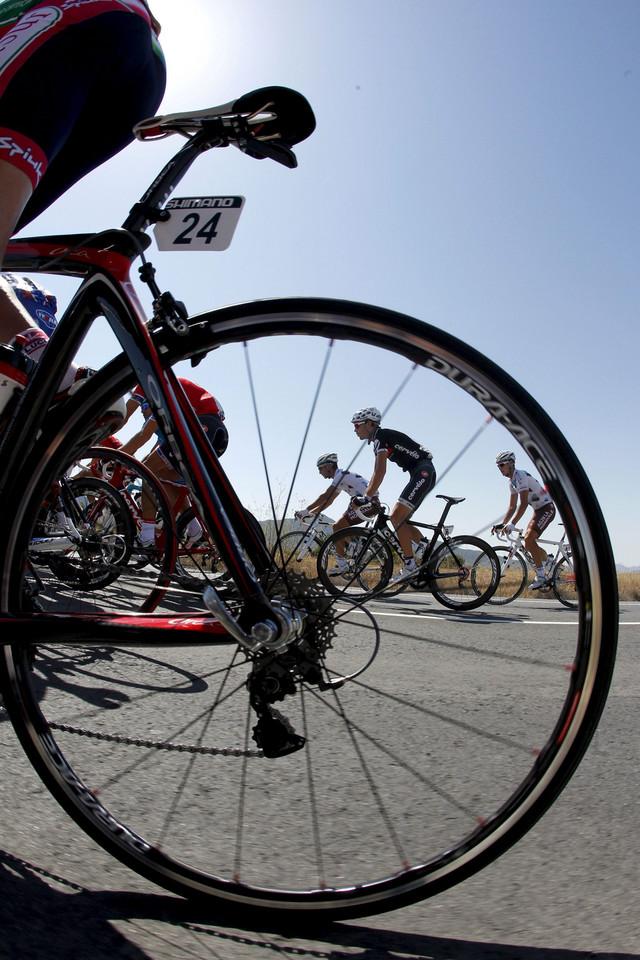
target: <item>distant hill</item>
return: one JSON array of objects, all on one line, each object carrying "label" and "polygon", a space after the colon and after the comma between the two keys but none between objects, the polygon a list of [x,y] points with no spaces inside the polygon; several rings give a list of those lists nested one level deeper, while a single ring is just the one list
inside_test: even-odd
[{"label": "distant hill", "polygon": [[640,566],[634,566],[630,567],[617,563],[616,568],[617,572],[621,573],[625,573],[640,572]]}]

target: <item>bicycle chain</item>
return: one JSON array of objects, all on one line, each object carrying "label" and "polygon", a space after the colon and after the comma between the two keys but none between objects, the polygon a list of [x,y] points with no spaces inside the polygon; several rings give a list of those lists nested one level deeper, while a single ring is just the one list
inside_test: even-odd
[{"label": "bicycle chain", "polygon": [[207,755],[222,756],[263,758],[263,751],[255,749],[244,749],[233,747],[206,747],[168,742],[147,740],[142,738],[132,738],[117,734],[109,734],[55,722],[48,722],[49,729],[80,735],[87,738],[136,746],[142,746],[154,749]]},{"label": "bicycle chain", "polygon": [[[320,659],[332,645],[335,628],[331,620],[324,616],[326,608],[331,602],[318,584],[301,574],[290,574],[271,583],[268,592],[271,596],[283,591],[292,599],[301,596],[312,601],[308,604],[313,637],[312,642],[305,637],[295,645],[294,651],[278,656],[272,654],[262,655],[254,659],[254,670],[275,680],[274,673],[288,674],[292,682],[304,679],[309,670],[317,667]],[[237,747],[207,747],[130,737],[119,734],[110,734],[62,723],[49,722],[50,729],[101,741],[146,747],[152,749],[205,755],[256,758],[264,758],[263,749],[245,749]],[[272,691],[264,697],[266,702],[283,699],[290,691],[280,687],[279,694]],[[0,702],[0,713],[7,713],[6,709]]]}]

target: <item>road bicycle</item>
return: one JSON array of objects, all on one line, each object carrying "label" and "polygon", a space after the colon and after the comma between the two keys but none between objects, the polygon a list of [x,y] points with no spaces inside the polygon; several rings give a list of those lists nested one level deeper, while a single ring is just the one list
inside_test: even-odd
[{"label": "road bicycle", "polygon": [[[500,538],[510,541],[509,546],[497,546],[493,548],[500,559],[501,577],[499,588],[489,602],[495,604],[508,604],[520,596],[527,585],[529,570],[535,572],[537,568],[530,554],[524,546],[524,532],[520,529],[515,529],[511,532],[497,531],[496,535]],[[578,609],[577,585],[571,557],[571,547],[567,540],[565,531],[560,541],[539,538],[538,543],[548,549],[554,548],[549,554],[545,566],[548,574],[546,583],[536,593],[548,593],[549,589],[561,603],[571,609]],[[475,566],[471,573],[475,583]]]},{"label": "road bicycle", "polygon": [[[347,527],[332,534],[321,548],[318,558],[318,571],[321,581],[330,593],[365,596],[393,595],[409,586],[415,589],[428,589],[439,603],[453,610],[473,610],[489,600],[496,590],[500,577],[500,562],[491,546],[479,538],[471,536],[451,537],[452,527],[444,525],[452,506],[465,500],[438,494],[437,498],[445,501],[440,520],[434,525],[411,521],[417,528],[432,531],[420,555],[417,573],[409,579],[394,584],[392,577],[403,567],[404,562],[401,548],[395,531],[389,526],[387,513],[381,509],[374,521],[365,528]],[[343,575],[337,563],[339,553],[348,560]]]},{"label": "road bicycle", "polygon": [[[160,481],[144,464],[119,449],[97,447],[89,450],[83,460],[75,462],[74,467],[107,479],[118,491],[124,500],[135,524],[135,535],[131,545],[129,565],[137,570],[154,567],[164,574],[160,581],[166,585],[169,579],[184,588],[203,589],[208,575],[226,576],[227,571],[216,545],[202,527],[196,536],[190,536],[190,525],[196,515],[186,486],[172,481]],[[155,520],[154,538],[143,545],[139,537],[143,521],[143,493],[147,511]],[[172,487],[172,500],[166,493],[167,486]],[[156,603],[161,598],[157,595],[153,598]]]},{"label": "road bicycle", "polygon": [[[380,307],[329,299],[296,297],[227,306],[192,315],[160,286],[145,255],[150,225],[173,231],[176,251],[213,242],[235,198],[169,198],[194,159],[216,147],[238,146],[245,156],[296,165],[291,147],[313,132],[313,113],[303,96],[280,88],[264,88],[219,108],[149,120],[138,128],[140,138],[180,133],[186,140],[118,229],[63,237],[18,238],[10,243],[4,266],[12,271],[76,277],[79,286],[4,428],[1,460],[1,684],[5,707],[29,759],[52,794],[83,829],[111,854],[147,878],[181,895],[207,901],[222,917],[309,912],[327,919],[379,913],[436,894],[476,872],[516,842],[551,805],[581,760],[603,709],[614,663],[617,625],[616,581],[612,553],[599,505],[579,461],[555,424],[517,382],[475,349],[435,326]],[[326,447],[325,431],[344,402],[344,415],[377,397],[386,414],[405,424],[428,403],[446,419],[448,436],[457,439],[490,414],[498,448],[509,445],[543,477],[568,532],[577,584],[579,615],[559,633],[541,625],[534,658],[515,656],[511,621],[449,611],[445,617],[398,615],[389,606],[351,601],[296,573],[256,532],[243,507],[260,505],[259,519],[281,534],[301,458]],[[141,590],[121,575],[110,590],[92,592],[97,608],[80,612],[61,590],[43,613],[33,601],[34,579],[26,559],[47,492],[69,465],[120,422],[121,398],[139,382],[180,466],[199,517],[220,551],[235,586],[232,600],[219,594],[212,579],[200,594],[165,590],[151,612],[140,612]],[[233,431],[223,470],[180,388],[177,376],[187,364],[199,364],[199,378],[223,397]],[[56,388],[94,323],[108,322],[120,350],[71,396],[52,408]],[[162,661],[201,683],[151,682],[143,695],[131,685],[132,649],[141,650],[140,671],[151,671],[160,647]],[[111,651],[97,672],[68,673],[94,646]],[[154,309],[147,318],[129,276],[136,257]],[[64,681],[57,684],[52,649],[66,665]],[[469,471],[482,467],[471,447],[463,463]],[[274,492],[283,482],[284,510]]]}]

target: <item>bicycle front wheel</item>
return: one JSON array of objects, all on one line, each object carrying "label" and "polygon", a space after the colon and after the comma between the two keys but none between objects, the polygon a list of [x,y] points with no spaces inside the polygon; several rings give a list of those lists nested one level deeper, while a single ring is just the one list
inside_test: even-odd
[{"label": "bicycle front wheel", "polygon": [[374,592],[379,591],[388,583],[393,567],[393,560],[390,548],[383,538],[368,530],[355,527],[347,527],[334,533],[325,541],[318,556],[317,569],[321,582],[330,593],[338,595],[347,595],[351,597],[365,597]]},{"label": "bicycle front wheel", "polygon": [[[233,910],[311,911],[326,917],[350,917],[391,909],[442,891],[480,869],[518,840],[552,803],[575,769],[599,721],[614,663],[617,611],[615,570],[601,511],[581,465],[553,422],[513,379],[473,349],[434,327],[378,308],[324,300],[281,300],[208,312],[189,321],[189,336],[154,333],[164,363],[201,383],[224,402],[230,435],[224,470],[243,503],[257,515],[270,551],[278,558],[277,534],[292,517],[295,496],[316,491],[316,456],[335,444],[345,465],[372,474],[372,449],[354,440],[352,411],[373,402],[384,412],[383,424],[400,429],[431,448],[439,471],[447,466],[439,450],[464,451],[446,477],[451,493],[468,493],[469,478],[502,496],[493,465],[496,449],[515,449],[519,463],[543,478],[571,537],[578,614],[560,630],[545,622],[516,622],[495,606],[490,617],[472,609],[481,599],[459,573],[486,547],[458,537],[451,588],[438,578],[437,588],[453,610],[425,617],[423,598],[409,589],[395,607],[374,591],[352,600],[294,572],[294,563],[279,562],[277,576],[263,575],[264,590],[299,613],[300,636],[283,651],[253,654],[225,637],[196,591],[166,592],[151,617],[118,615],[118,596],[105,590],[99,617],[77,614],[63,589],[51,597],[50,616],[30,612],[39,583],[24,561],[46,492],[77,451],[78,439],[107,405],[137,382],[125,360],[116,360],[71,397],[64,417],[44,419],[41,436],[3,495],[2,589],[3,641],[0,674],[5,702],[30,761],[64,809],[103,847],[144,876],[182,895],[209,899],[228,917]],[[471,500],[457,506],[456,523],[484,525]],[[32,671],[22,636],[47,645]],[[448,412],[425,431],[424,397],[433,408]],[[400,489],[401,475],[390,462],[385,482]],[[444,574],[449,552],[441,550],[432,575]],[[516,643],[535,649],[535,656],[513,656]],[[489,414],[494,420],[469,445]],[[271,708],[258,718],[254,703]]]},{"label": "bicycle front wheel", "polygon": [[317,565],[319,553],[323,542],[312,535],[302,532],[292,531],[283,535],[279,539],[279,546],[276,552],[276,561],[311,579],[316,579],[318,575]]},{"label": "bicycle front wheel", "polygon": [[[496,591],[488,600],[489,604],[502,605],[512,602],[520,596],[527,582],[528,566],[522,555],[506,546],[497,546],[493,548],[498,558],[500,569],[500,578]],[[483,580],[486,576],[486,564],[485,555],[481,554],[474,563],[472,570],[472,580],[474,588],[480,596],[483,589]]]},{"label": "bicycle front wheel", "polygon": [[[133,546],[134,526],[125,502],[116,490],[103,480],[89,477],[66,480],[64,499],[55,501],[43,510],[30,544],[29,560],[32,565],[40,568],[40,576],[50,581],[50,591],[59,584],[83,594],[103,589],[119,578],[126,568]],[[70,534],[71,524],[74,532]]]}]

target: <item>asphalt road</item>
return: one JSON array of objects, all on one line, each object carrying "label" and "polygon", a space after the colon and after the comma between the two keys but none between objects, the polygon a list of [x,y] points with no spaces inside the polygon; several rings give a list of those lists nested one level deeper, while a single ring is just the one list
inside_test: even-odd
[{"label": "asphalt road", "polygon": [[[640,903],[637,893],[640,856],[638,821],[640,719],[638,715],[640,624],[640,604],[623,604],[619,654],[610,696],[600,727],[581,766],[557,803],[520,843],[482,873],[434,899],[376,918],[302,928],[240,929],[149,884],[108,857],[71,823],[45,790],[22,753],[7,720],[0,721],[1,776],[0,781],[0,958],[81,958],[215,958],[221,960],[262,957],[341,958],[411,958],[503,960],[581,960],[585,958],[628,958],[640,956]],[[511,612],[535,610],[536,618],[557,616],[556,602],[522,601],[511,606]],[[443,608],[432,608],[437,617]]]}]

